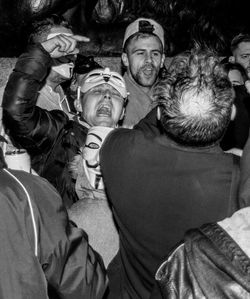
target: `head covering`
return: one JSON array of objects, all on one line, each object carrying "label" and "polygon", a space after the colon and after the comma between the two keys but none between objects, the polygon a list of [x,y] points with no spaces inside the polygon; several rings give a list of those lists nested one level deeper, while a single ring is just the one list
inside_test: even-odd
[{"label": "head covering", "polygon": [[91,89],[99,85],[103,84],[107,84],[111,86],[117,90],[121,95],[123,98],[127,98],[127,94],[128,95],[124,79],[123,78],[119,73],[111,71],[110,71],[109,67],[104,69],[96,69],[88,73],[85,78],[84,78],[80,88],[81,92],[85,93],[89,91]]},{"label": "head covering", "polygon": [[129,37],[139,32],[146,33],[151,33],[159,38],[162,44],[163,48],[165,47],[164,36],[164,31],[161,25],[159,24],[155,21],[151,19],[145,18],[139,18],[135,20],[135,21],[128,25],[128,26],[126,29],[123,42],[123,48],[125,44],[125,43]]}]

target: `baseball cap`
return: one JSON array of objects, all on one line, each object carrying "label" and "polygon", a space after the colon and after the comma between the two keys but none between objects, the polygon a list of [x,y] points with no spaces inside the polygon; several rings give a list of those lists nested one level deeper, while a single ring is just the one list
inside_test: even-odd
[{"label": "baseball cap", "polygon": [[111,71],[110,71],[109,67],[104,69],[96,69],[88,73],[84,79],[82,84],[80,90],[84,93],[88,92],[89,90],[99,85],[104,84],[108,84],[114,88],[121,94],[123,98],[127,98],[128,93],[126,87],[125,82],[123,78],[119,73]]},{"label": "baseball cap", "polygon": [[146,33],[151,33],[157,36],[160,40],[162,42],[163,48],[165,47],[164,36],[164,31],[161,25],[159,24],[155,21],[151,19],[147,18],[139,18],[135,20],[135,21],[128,25],[128,26],[126,29],[123,41],[123,48],[125,44],[125,43],[129,37],[139,32]]}]

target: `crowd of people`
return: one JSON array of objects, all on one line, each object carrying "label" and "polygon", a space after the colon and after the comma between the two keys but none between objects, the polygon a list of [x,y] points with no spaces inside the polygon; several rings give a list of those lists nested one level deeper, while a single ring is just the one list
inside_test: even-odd
[{"label": "crowd of people", "polygon": [[[78,44],[90,41],[87,37],[74,34],[73,30],[63,18],[54,15],[35,24],[26,52],[19,57],[6,85],[2,101],[2,120],[4,131],[1,137],[0,162],[1,247],[0,252],[0,298],[91,298],[120,299],[201,298],[250,298],[250,207],[250,140],[249,136],[250,118],[250,35],[240,34],[233,39],[231,45],[232,56],[222,60],[214,50],[197,43],[192,48],[174,57],[169,66],[165,65],[165,37],[163,27],[153,19],[140,18],[128,25],[124,35],[121,59],[124,70],[123,75],[105,66],[92,69],[85,74],[78,75],[74,70],[79,52]],[[63,87],[64,82],[71,82],[73,74],[77,77],[78,86],[72,98],[68,98]]]}]

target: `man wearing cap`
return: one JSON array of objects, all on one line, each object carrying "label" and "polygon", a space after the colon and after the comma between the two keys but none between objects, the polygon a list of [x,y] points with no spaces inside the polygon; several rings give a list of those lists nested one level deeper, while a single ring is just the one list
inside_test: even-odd
[{"label": "man wearing cap", "polygon": [[[52,60],[69,55],[74,55],[78,53],[77,42],[88,41],[89,39],[80,36],[59,34],[39,44],[30,45],[28,52],[20,56],[6,86],[3,101],[3,121],[6,131],[16,147],[26,149],[30,156],[32,166],[38,174],[48,179],[56,188],[64,199],[64,204],[68,207],[78,200],[74,185],[68,170],[68,164],[75,155],[79,154],[86,141],[88,129],[93,126],[114,128],[124,113],[124,106],[126,101],[127,93],[123,78],[118,74],[107,69],[98,71],[90,74],[79,90],[79,96],[76,106],[81,115],[81,123],[71,120],[64,111],[56,110],[49,111],[36,106],[37,97],[52,64]],[[94,187],[102,184],[100,177],[100,171],[97,164],[96,170],[92,167],[99,162],[90,161],[87,168],[91,183]],[[104,137],[109,130],[100,133]],[[101,146],[90,142],[93,147]],[[98,135],[97,139],[103,138]],[[95,154],[94,158],[99,155]]]},{"label": "man wearing cap", "polygon": [[128,26],[125,32],[123,44],[122,62],[126,69],[124,77],[129,94],[129,98],[125,116],[123,122],[123,126],[128,127],[132,127],[140,121],[155,105],[152,101],[151,96],[153,87],[157,81],[160,71],[164,64],[165,57],[164,52],[164,31],[160,24],[151,19],[139,18]]}]

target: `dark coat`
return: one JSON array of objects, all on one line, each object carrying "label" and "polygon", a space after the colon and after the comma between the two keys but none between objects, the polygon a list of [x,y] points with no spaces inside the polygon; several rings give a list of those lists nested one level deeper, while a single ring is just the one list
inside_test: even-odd
[{"label": "dark coat", "polygon": [[101,149],[101,165],[108,196],[112,204],[115,218],[119,228],[120,244],[120,251],[109,266],[108,273],[110,281],[111,297],[116,299],[121,298],[148,299],[154,283],[154,275],[159,264],[167,253],[181,240],[186,230],[210,222],[218,221],[230,215],[240,207],[237,201],[237,194],[239,178],[239,165],[233,155],[224,153],[218,145],[202,148],[194,148],[181,146],[172,141],[164,134],[155,133],[156,110],[152,112],[133,129],[117,129],[108,136]]},{"label": "dark coat", "polygon": [[68,171],[68,164],[79,151],[79,148],[84,144],[88,129],[75,121],[70,121],[67,115],[62,111],[58,110],[48,111],[36,106],[36,101],[38,96],[38,92],[44,84],[51,65],[51,59],[48,53],[40,45],[30,46],[27,52],[20,56],[12,73],[9,78],[4,94],[2,106],[3,106],[3,122],[6,132],[10,137],[14,145],[19,148],[25,148],[30,155],[32,167],[39,175],[45,177],[54,185],[61,195],[66,206],[69,206],[78,199],[74,189],[74,184]]},{"label": "dark coat", "polygon": [[[56,298],[70,298],[101,299],[106,287],[105,272],[101,257],[88,245],[87,236],[83,230],[77,228],[70,223],[61,199],[54,187],[43,178],[21,171],[9,170],[1,167],[0,172],[0,264],[1,271],[0,278],[0,298],[18,298],[22,299],[33,298],[39,299]],[[4,166],[1,156],[0,165]],[[49,287],[49,297],[47,291]]]}]

